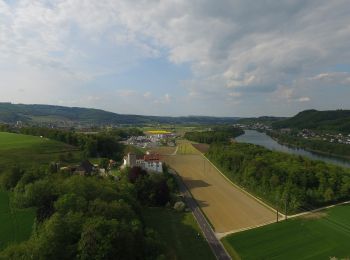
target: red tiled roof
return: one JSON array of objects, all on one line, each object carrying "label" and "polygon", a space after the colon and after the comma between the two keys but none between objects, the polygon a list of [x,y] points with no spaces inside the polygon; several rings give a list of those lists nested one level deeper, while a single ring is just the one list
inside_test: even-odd
[{"label": "red tiled roof", "polygon": [[147,161],[159,161],[160,159],[160,158],[159,154],[146,154],[148,155],[144,155],[144,160]]}]

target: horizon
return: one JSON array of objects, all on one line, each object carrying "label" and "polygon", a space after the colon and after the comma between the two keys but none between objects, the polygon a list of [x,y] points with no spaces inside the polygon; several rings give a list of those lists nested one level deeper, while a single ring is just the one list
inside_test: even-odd
[{"label": "horizon", "polygon": [[2,80],[0,101],[10,100],[16,103],[49,104],[76,107],[92,107],[122,114],[154,115],[163,116],[200,115],[224,117],[254,117],[266,115],[281,116],[291,116],[306,109],[329,110],[350,109],[350,51],[348,47],[350,40],[350,31],[346,25],[350,23],[350,7],[346,1],[263,1],[259,2],[238,0],[213,2],[163,1],[119,1],[105,0],[97,2],[84,2],[73,0],[51,1],[0,0],[0,76]]},{"label": "horizon", "polygon": [[348,109],[340,109],[342,108],[331,110],[320,110],[312,108],[310,108],[303,110],[299,111],[295,114],[288,116],[281,116],[269,115],[247,116],[238,116],[234,115],[230,116],[210,115],[191,114],[185,115],[162,115],[144,114],[140,114],[120,113],[111,111],[94,107],[72,106],[57,105],[49,104],[27,103],[16,103],[9,101],[0,101],[0,104],[24,105],[30,105],[51,106],[55,106],[67,108],[75,108],[88,109],[101,110],[107,112],[123,115],[140,116],[161,117],[207,117],[228,118],[251,118],[270,117],[274,117],[279,118],[277,117],[285,118],[292,117],[296,115],[301,112],[308,110],[326,111],[343,110],[350,110]]}]

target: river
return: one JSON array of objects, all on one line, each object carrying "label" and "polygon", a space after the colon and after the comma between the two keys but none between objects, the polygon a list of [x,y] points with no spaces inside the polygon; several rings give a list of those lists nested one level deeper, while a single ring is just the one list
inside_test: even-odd
[{"label": "river", "polygon": [[312,152],[307,151],[301,148],[292,148],[285,145],[280,144],[269,136],[264,133],[259,132],[254,130],[245,130],[244,134],[236,138],[236,141],[239,142],[250,143],[263,146],[268,149],[278,151],[285,152],[291,154],[299,155],[307,157],[314,160],[320,160],[329,163],[335,164],[339,166],[346,167],[350,168],[350,162],[344,159],[337,158],[319,154]]}]

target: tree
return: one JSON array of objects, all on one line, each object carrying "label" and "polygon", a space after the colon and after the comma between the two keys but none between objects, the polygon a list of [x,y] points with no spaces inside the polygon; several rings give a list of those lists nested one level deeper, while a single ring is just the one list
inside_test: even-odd
[{"label": "tree", "polygon": [[6,172],[2,174],[1,181],[1,185],[3,189],[9,190],[14,188],[17,184],[25,172],[18,166],[14,166],[11,170]]}]

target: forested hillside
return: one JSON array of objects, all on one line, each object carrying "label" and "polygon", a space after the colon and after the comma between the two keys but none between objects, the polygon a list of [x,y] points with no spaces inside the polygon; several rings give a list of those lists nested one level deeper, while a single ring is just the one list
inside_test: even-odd
[{"label": "forested hillside", "polygon": [[231,117],[215,117],[199,116],[177,117],[152,116],[132,115],[128,115],[113,113],[98,109],[74,107],[69,107],[45,105],[28,105],[22,104],[0,103],[0,122],[7,123],[16,123],[18,120],[24,123],[48,125],[47,124],[62,126],[87,125],[108,125],[131,124],[149,124],[153,123],[174,124],[213,124],[230,123],[235,122],[237,118]]},{"label": "forested hillside", "polygon": [[307,129],[320,130],[340,132],[346,133],[350,133],[350,110],[345,110],[323,111],[311,110],[307,110],[297,114],[297,115],[291,118],[273,123],[272,126],[275,128],[286,128]]},{"label": "forested hillside", "polygon": [[264,116],[260,117],[256,117],[246,118],[242,118],[236,121],[238,122],[236,123],[248,125],[252,124],[261,123],[267,125],[271,125],[272,123],[287,119],[288,118],[282,117],[277,117],[267,116]]}]

